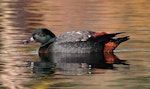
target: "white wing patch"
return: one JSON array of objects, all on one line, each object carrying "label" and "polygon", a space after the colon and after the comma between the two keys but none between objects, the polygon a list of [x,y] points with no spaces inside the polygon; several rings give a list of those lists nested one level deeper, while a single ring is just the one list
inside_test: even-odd
[{"label": "white wing patch", "polygon": [[81,32],[78,31],[75,33],[79,34],[83,34]]}]

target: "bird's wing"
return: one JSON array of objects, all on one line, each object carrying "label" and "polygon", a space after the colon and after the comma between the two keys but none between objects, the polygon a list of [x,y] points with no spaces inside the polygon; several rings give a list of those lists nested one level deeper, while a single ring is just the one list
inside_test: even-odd
[{"label": "bird's wing", "polygon": [[86,41],[90,38],[92,37],[94,32],[92,31],[82,30],[80,31],[72,31],[64,33],[58,36],[56,41],[59,42],[75,42],[82,41]]}]

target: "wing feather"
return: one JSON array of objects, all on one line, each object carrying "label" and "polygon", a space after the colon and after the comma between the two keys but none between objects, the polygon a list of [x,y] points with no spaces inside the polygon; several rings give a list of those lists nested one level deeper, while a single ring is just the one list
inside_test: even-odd
[{"label": "wing feather", "polygon": [[64,33],[58,36],[56,41],[59,42],[63,42],[61,43],[66,42],[75,42],[82,41],[86,41],[90,38],[91,38],[94,32],[92,31],[83,30],[79,31],[72,31]]}]

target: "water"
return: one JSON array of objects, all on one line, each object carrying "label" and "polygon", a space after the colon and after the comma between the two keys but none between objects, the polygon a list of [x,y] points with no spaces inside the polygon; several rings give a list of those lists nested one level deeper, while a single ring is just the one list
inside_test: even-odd
[{"label": "water", "polygon": [[[112,0],[108,1],[100,0],[59,0],[52,1],[48,0],[1,0],[0,3],[0,89],[67,89],[65,88],[74,89],[84,89],[82,88],[91,89],[150,89],[150,68],[149,64],[150,52],[150,42],[149,38],[150,26],[149,15],[150,1],[146,0]],[[60,34],[67,31],[76,30],[91,30],[96,31],[119,32],[126,32],[125,35],[132,36],[130,40],[122,44],[115,50],[115,54],[119,59],[119,63],[117,64],[110,63],[108,64],[98,58],[94,57],[95,59],[90,58],[86,60],[87,55],[82,56],[84,60],[81,61],[79,55],[73,57],[69,55],[59,55],[57,59],[65,57],[64,58],[65,61],[61,62],[57,61],[57,64],[45,61],[41,61],[41,58],[38,56],[37,51],[39,45],[38,43],[34,43],[27,45],[22,44],[22,41],[28,38],[31,34],[34,29],[39,27],[43,27],[51,29],[56,35]],[[69,60],[76,57],[77,61],[69,61]],[[116,60],[116,57],[111,54],[109,56]],[[104,59],[101,54],[100,59]],[[46,59],[42,54],[42,58]],[[59,69],[61,66],[62,70]],[[99,60],[99,62],[95,61]]]}]

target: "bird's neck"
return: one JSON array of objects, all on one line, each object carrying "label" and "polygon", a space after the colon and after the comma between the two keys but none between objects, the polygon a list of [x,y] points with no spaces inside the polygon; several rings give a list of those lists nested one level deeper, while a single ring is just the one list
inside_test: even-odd
[{"label": "bird's neck", "polygon": [[41,44],[40,48],[47,47],[47,45],[49,45],[55,41],[56,39],[56,37],[52,38],[48,41],[44,43]]}]

